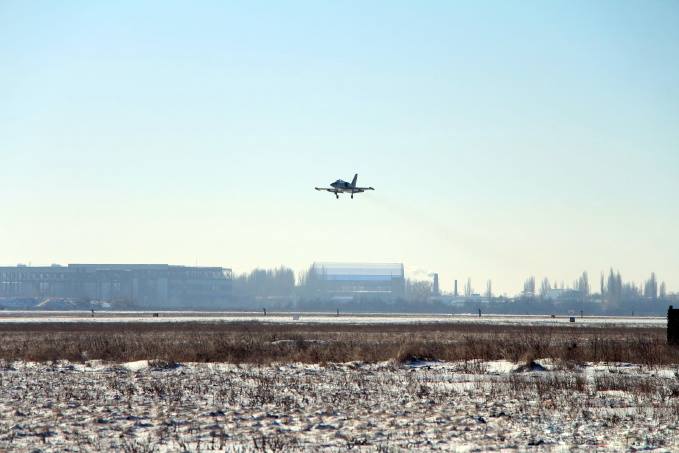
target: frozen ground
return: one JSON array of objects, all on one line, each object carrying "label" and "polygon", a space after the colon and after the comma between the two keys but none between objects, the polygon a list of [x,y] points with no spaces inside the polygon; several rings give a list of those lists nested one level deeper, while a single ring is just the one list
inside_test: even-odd
[{"label": "frozen ground", "polygon": [[21,362],[0,364],[0,450],[87,451],[199,451],[212,450],[237,451],[347,451],[452,450],[461,451],[498,450],[615,451],[645,449],[663,451],[679,451],[679,368],[649,368],[626,364],[589,364],[558,366],[545,360],[517,372],[518,364],[506,362],[462,362],[358,363],[311,365],[292,364],[260,367],[219,364],[178,364],[141,361],[119,365],[96,362],[43,364]]},{"label": "frozen ground", "polygon": [[[84,322],[146,322],[150,323],[165,322],[211,322],[222,323],[252,321],[277,323],[310,324],[316,323],[367,324],[411,323],[474,323],[500,325],[542,325],[595,326],[664,327],[667,321],[665,317],[637,317],[577,316],[574,323],[569,323],[569,316],[558,316],[554,318],[547,316],[484,315],[480,317],[476,315],[424,314],[348,314],[316,313],[269,313],[265,316],[261,313],[244,312],[238,313],[211,312],[97,312],[93,315],[89,312],[14,311],[1,311],[0,316],[0,324],[35,322],[45,323]],[[158,317],[153,317],[154,313],[158,313]]]}]

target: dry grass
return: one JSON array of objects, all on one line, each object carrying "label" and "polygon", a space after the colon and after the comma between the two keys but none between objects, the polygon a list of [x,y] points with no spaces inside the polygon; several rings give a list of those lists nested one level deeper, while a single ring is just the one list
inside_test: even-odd
[{"label": "dry grass", "polygon": [[68,360],[77,362],[95,359],[116,362],[155,359],[159,365],[180,362],[221,362],[267,364],[274,362],[292,362],[315,363],[361,361],[370,362],[390,360],[405,361],[415,358],[453,361],[468,360],[494,360],[529,361],[536,358],[550,358],[562,363],[564,368],[573,367],[582,362],[627,362],[648,365],[679,364],[679,348],[666,345],[664,329],[620,327],[602,328],[538,327],[514,326],[414,324],[366,325],[317,324],[291,325],[250,322],[234,323],[190,323],[149,324],[139,323],[49,323],[8,324],[0,326],[0,359],[38,361]]}]

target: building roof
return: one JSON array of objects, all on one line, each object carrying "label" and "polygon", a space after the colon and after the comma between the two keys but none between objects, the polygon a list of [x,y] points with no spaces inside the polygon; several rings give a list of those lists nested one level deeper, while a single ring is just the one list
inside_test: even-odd
[{"label": "building roof", "polygon": [[202,270],[230,270],[226,268],[210,266],[188,266],[180,265],[158,264],[131,264],[89,263],[87,264],[79,263],[68,264],[68,269],[83,270],[171,270],[175,269]]},{"label": "building roof", "polygon": [[326,280],[343,280],[380,281],[398,279],[404,278],[403,264],[399,263],[348,263],[326,262],[315,262],[312,267],[314,271],[324,276]]}]

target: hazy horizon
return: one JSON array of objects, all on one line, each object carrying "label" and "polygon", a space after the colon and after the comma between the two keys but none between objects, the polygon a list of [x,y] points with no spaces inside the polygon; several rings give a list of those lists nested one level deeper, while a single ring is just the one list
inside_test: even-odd
[{"label": "hazy horizon", "polygon": [[[620,270],[623,279],[639,284],[654,271],[670,292],[679,291],[679,58],[679,2],[489,2],[485,4],[436,2],[296,3],[204,2],[199,4],[110,2],[31,3],[7,1],[0,4],[0,179],[3,189],[0,223],[0,264],[137,263],[145,262],[229,267],[239,272],[285,265],[302,272],[315,261],[402,262],[413,279],[438,271],[442,289],[449,291],[455,278],[463,285],[468,276],[479,293],[490,278],[496,294],[518,292],[528,275],[569,284],[586,270],[595,289],[601,271]],[[376,192],[340,197],[312,190],[338,179],[351,180],[354,173]]]}]

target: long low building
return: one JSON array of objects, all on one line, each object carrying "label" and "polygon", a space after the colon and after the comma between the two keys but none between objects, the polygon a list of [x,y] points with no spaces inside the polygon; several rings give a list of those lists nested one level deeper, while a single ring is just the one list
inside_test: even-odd
[{"label": "long low building", "polygon": [[393,300],[404,296],[405,290],[405,280],[403,263],[342,263],[316,262],[311,266],[307,280],[307,284],[314,295],[324,298],[351,300],[374,299]]},{"label": "long low building", "polygon": [[97,301],[145,309],[170,309],[177,308],[218,309],[223,307],[229,302],[232,292],[232,270],[219,267],[192,267],[161,264],[70,264],[66,266],[32,267],[26,266],[0,267],[0,298],[19,300],[35,300],[39,303],[51,299],[65,299],[82,302]]}]

